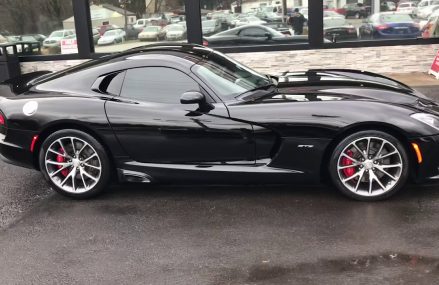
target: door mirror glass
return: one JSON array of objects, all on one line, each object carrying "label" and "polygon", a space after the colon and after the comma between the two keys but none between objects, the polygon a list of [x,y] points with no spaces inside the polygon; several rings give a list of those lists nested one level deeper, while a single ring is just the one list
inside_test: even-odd
[{"label": "door mirror glass", "polygon": [[181,95],[180,100],[181,104],[199,104],[204,102],[205,100],[205,96],[199,92],[195,91],[188,91],[190,92],[186,92]]}]

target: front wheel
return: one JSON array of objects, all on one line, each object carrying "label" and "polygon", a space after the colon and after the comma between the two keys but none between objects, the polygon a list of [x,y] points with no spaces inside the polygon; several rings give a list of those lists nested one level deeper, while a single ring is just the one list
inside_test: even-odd
[{"label": "front wheel", "polygon": [[88,134],[78,130],[68,129],[55,132],[48,137],[42,144],[39,156],[40,169],[46,179],[55,191],[63,195],[80,199],[92,197],[100,193],[104,190],[108,183],[110,175],[110,162],[105,150],[101,144],[93,137]]},{"label": "front wheel", "polygon": [[331,178],[336,187],[344,194],[352,198],[363,201],[368,201],[381,200],[389,197],[393,195],[404,186],[408,177],[409,169],[409,162],[406,150],[400,141],[394,137],[381,131],[362,131],[351,135],[342,140],[335,149],[331,157],[329,168]]}]

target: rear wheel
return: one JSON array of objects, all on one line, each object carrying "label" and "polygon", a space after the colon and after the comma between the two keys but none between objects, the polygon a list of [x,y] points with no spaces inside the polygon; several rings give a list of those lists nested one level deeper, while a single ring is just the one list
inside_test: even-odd
[{"label": "rear wheel", "polygon": [[110,163],[104,148],[97,140],[88,134],[77,130],[69,129],[55,132],[44,141],[41,148],[39,158],[40,168],[45,178],[55,191],[63,195],[75,198],[88,198],[96,195],[102,192],[108,184],[110,171]]},{"label": "rear wheel", "polygon": [[339,190],[344,194],[350,197],[358,200],[367,201],[379,200],[387,198],[393,195],[404,186],[408,176],[409,164],[407,153],[403,145],[394,137],[388,134],[378,131],[363,131],[351,135],[341,141],[334,151],[331,158],[329,169],[332,181]]}]

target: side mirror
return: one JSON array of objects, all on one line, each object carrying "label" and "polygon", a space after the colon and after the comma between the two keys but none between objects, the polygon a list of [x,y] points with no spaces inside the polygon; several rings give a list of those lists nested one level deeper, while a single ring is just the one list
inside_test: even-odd
[{"label": "side mirror", "polygon": [[187,92],[186,92],[181,95],[180,100],[181,104],[199,104],[204,102],[205,100],[205,96],[199,92],[197,91],[189,91]]},{"label": "side mirror", "polygon": [[265,35],[268,40],[271,40],[272,38],[272,34],[268,32],[266,32]]}]

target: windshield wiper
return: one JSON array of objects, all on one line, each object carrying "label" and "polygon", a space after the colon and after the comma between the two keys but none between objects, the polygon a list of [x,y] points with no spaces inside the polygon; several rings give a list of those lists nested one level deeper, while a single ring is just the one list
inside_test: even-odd
[{"label": "windshield wiper", "polygon": [[[262,85],[246,91],[237,96],[237,98],[246,96],[246,99],[255,99],[265,95],[273,92],[276,86],[275,84],[271,83],[270,84]],[[264,94],[259,94],[262,93],[257,91],[267,91],[265,92],[261,92]],[[252,94],[247,96],[246,95],[246,94]]]}]

